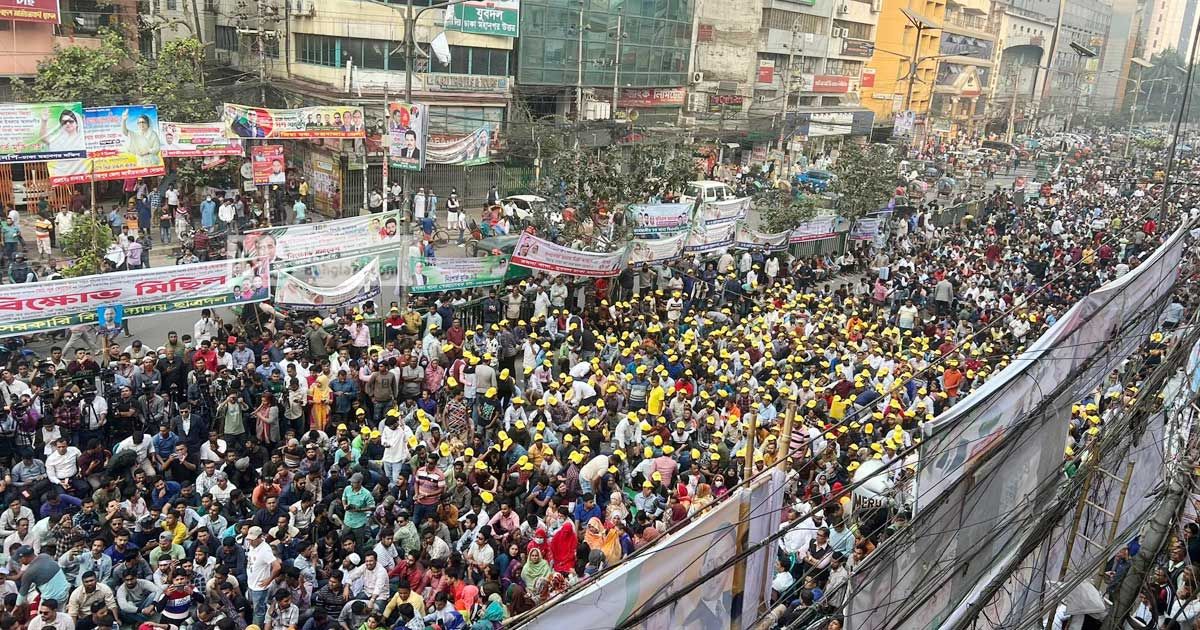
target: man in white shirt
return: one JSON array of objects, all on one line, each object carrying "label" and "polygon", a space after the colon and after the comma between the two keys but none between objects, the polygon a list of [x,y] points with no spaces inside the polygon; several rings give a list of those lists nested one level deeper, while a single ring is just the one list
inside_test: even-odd
[{"label": "man in white shirt", "polygon": [[34,518],[34,514],[30,508],[23,505],[19,498],[13,498],[9,504],[9,509],[0,514],[0,537],[7,537],[17,530],[18,526],[18,522],[22,519],[32,522]]},{"label": "man in white shirt", "polygon": [[245,538],[247,546],[247,589],[250,600],[253,606],[253,622],[260,625],[265,621],[268,601],[268,590],[272,583],[281,571],[282,564],[275,556],[270,546],[263,539],[263,533],[261,527],[254,526],[249,529]]},{"label": "man in white shirt", "polygon": [[136,452],[136,456],[135,465],[142,468],[148,476],[152,476],[156,474],[154,468],[149,461],[149,454],[151,446],[151,440],[149,435],[140,432],[127,437],[116,445],[113,451],[114,455],[122,451],[131,449]]},{"label": "man in white shirt", "polygon": [[203,309],[201,317],[194,326],[193,335],[194,341],[198,344],[204,341],[210,341],[216,337],[219,332],[221,325],[220,320],[213,315],[210,309]]},{"label": "man in white shirt", "polygon": [[364,561],[362,565],[351,571],[347,576],[347,581],[351,583],[361,583],[361,592],[352,594],[358,599],[366,599],[371,607],[380,610],[389,598],[390,590],[387,572],[378,561],[378,556],[375,551],[369,551],[364,554]]},{"label": "man in white shirt", "polygon": [[40,602],[37,616],[28,623],[27,630],[42,630],[48,627],[52,627],[56,630],[74,630],[76,624],[70,615],[58,611],[59,601],[52,599],[45,599]]},{"label": "man in white shirt", "polygon": [[60,486],[69,493],[74,493],[73,481],[78,473],[77,461],[81,453],[79,449],[69,445],[68,440],[62,436],[55,443],[54,449],[47,457],[46,461],[47,477],[50,482]]}]

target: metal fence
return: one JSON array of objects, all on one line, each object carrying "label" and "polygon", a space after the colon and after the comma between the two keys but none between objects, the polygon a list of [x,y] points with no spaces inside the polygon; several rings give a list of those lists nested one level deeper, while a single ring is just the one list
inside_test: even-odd
[{"label": "metal fence", "polygon": [[978,217],[979,211],[983,206],[985,200],[975,200],[942,209],[929,218],[935,227],[949,227],[959,225],[966,215],[970,215],[974,217]]},{"label": "metal fence", "polygon": [[[439,203],[444,202],[453,188],[456,192],[466,208],[481,208],[485,202],[490,187],[495,184],[502,196],[529,192],[534,186],[534,169],[530,167],[508,166],[500,164],[487,164],[475,166],[462,166],[443,164],[428,164],[421,172],[412,172],[394,168],[388,169],[389,184],[400,181],[409,195],[419,188],[435,191],[439,198]],[[363,204],[364,180],[361,161],[357,164],[351,162],[343,165],[343,207],[349,210],[360,209]],[[365,183],[368,190],[382,189],[382,164],[371,164],[366,174]]]}]

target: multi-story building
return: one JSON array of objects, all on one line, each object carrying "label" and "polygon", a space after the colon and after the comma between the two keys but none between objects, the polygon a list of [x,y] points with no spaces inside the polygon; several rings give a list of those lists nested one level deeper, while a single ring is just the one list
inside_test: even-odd
[{"label": "multi-story building", "polygon": [[[1145,16],[1142,0],[1112,0],[1113,9],[1107,41],[1096,80],[1096,88],[1091,103],[1093,110],[1117,112],[1124,109],[1126,95],[1130,93],[1133,86],[1131,82],[1137,78],[1137,67],[1129,60],[1140,56],[1139,46],[1142,20]],[[1188,0],[1193,4],[1197,0]]]},{"label": "multi-story building", "polygon": [[688,115],[684,119],[685,126],[694,126],[702,135],[722,139],[744,138],[751,123],[750,114],[757,83],[758,55],[756,47],[746,43],[757,40],[762,21],[763,8],[759,0],[744,0],[736,11],[730,11],[728,3],[721,0],[698,0],[695,11],[694,45],[691,60]]},{"label": "multi-story building", "polygon": [[1049,43],[1053,35],[1055,17],[1046,15],[1025,6],[997,2],[993,9],[997,23],[996,54],[991,92],[988,132],[1006,134],[1011,127],[1014,131],[1025,131],[1029,125],[1033,104],[1040,98],[1043,82],[1038,80],[1049,57]]},{"label": "multi-story building", "polygon": [[876,70],[869,61],[872,57],[880,15],[880,4],[857,0],[764,0],[759,33],[752,116],[755,120],[770,121],[790,150],[802,150],[811,154],[822,150],[829,141],[840,137],[869,135],[875,115],[862,101],[862,89],[878,80]]},{"label": "multi-story building", "polygon": [[[932,87],[936,82],[942,38],[941,27],[947,8],[946,0],[880,0],[881,4],[875,47],[869,64],[874,70],[874,79],[871,86],[862,87],[862,103],[875,113],[875,132],[881,139],[893,133],[898,115],[905,111],[904,120],[914,123],[910,130],[906,124],[901,133],[921,136],[927,132],[925,119],[931,109],[933,92]],[[909,76],[914,53],[917,57],[915,77]],[[921,30],[905,15],[905,11],[919,21],[922,26]]]},{"label": "multi-story building", "polygon": [[1148,59],[1168,49],[1173,49],[1185,54],[1190,41],[1186,41],[1192,31],[1192,24],[1185,20],[1186,15],[1191,14],[1191,22],[1195,21],[1195,0],[1146,0],[1147,19],[1143,25],[1145,44],[1144,53]]},{"label": "multi-story building", "polygon": [[517,48],[516,77],[521,98],[536,115],[559,114],[585,119],[624,118],[635,114],[639,124],[677,123],[687,104],[689,65],[695,4],[694,0],[629,0],[618,2],[567,2],[563,0],[524,0],[521,4],[522,19],[521,36]]},{"label": "multi-story building", "polygon": [[[405,6],[401,3],[365,2],[350,0],[263,0],[244,2],[237,0],[211,0],[216,22],[212,36],[215,61],[254,78],[262,74],[268,81],[268,105],[282,107],[346,104],[364,106],[369,131],[381,129],[386,100],[403,100],[406,86],[406,57],[403,43]],[[507,119],[514,67],[515,37],[467,33],[446,29],[445,34],[451,55],[448,63],[442,63],[435,54],[418,54],[412,76],[412,100],[429,105],[428,132],[433,136],[465,135],[488,124],[493,133],[493,143],[501,141],[497,134]],[[344,208],[360,207],[367,191],[382,184],[383,151],[378,141],[289,141],[290,161],[312,181],[318,182],[317,201],[326,202],[338,195]],[[497,175],[484,169],[427,163],[424,172],[408,175],[396,169],[389,170],[389,182],[405,181],[411,191],[419,186],[431,187],[444,198],[453,186],[466,201],[481,200]],[[443,10],[421,11],[415,25],[415,42],[423,52],[442,29]],[[418,9],[429,2],[416,2]]]},{"label": "multi-story building", "polygon": [[973,134],[985,120],[987,98],[993,78],[993,65],[995,53],[995,34],[999,21],[992,14],[990,0],[949,0],[942,25],[936,80],[930,114],[931,128],[938,135]]}]

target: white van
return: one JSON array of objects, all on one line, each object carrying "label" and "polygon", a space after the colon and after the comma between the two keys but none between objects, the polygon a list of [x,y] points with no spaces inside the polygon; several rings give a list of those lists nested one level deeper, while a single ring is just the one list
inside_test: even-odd
[{"label": "white van", "polygon": [[733,190],[723,183],[717,181],[706,180],[688,182],[685,191],[680,198],[680,203],[693,203],[698,197],[703,202],[723,201],[737,198]]}]

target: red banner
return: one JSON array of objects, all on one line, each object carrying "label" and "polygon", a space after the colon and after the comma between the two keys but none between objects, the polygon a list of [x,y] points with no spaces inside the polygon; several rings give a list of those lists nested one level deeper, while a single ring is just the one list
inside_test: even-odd
[{"label": "red banner", "polygon": [[671,88],[624,88],[619,92],[618,107],[625,108],[639,107],[643,108],[666,107],[676,107],[684,105],[686,100],[686,89],[681,87]]},{"label": "red banner", "polygon": [[861,87],[874,87],[875,84],[876,72],[874,68],[863,68],[861,78]]},{"label": "red banner", "polygon": [[771,65],[766,65],[760,61],[760,64],[757,70],[757,74],[756,81],[759,83],[773,83],[774,81],[775,69],[773,61],[769,62]]},{"label": "red banner", "polygon": [[286,180],[286,164],[283,147],[279,145],[257,145],[252,147],[252,166],[253,184],[258,185],[284,184]]},{"label": "red banner", "polygon": [[56,24],[60,23],[60,13],[58,0],[0,0],[0,20],[8,20],[24,22],[32,22]]},{"label": "red banner", "polygon": [[849,77],[838,75],[814,75],[812,92],[817,93],[847,93],[849,90]]}]

